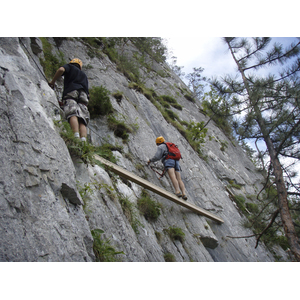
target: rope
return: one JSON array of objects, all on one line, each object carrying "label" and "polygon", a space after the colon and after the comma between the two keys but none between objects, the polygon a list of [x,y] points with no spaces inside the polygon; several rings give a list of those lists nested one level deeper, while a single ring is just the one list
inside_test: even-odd
[{"label": "rope", "polygon": [[160,175],[160,178],[158,179],[160,179],[165,175],[166,169],[164,168],[162,173],[159,173],[155,168],[150,165],[148,166],[155,172]]},{"label": "rope", "polygon": [[[31,54],[24,43],[22,41],[20,37],[19,40],[20,42],[26,50],[28,54],[40,72],[44,78],[47,82],[47,83],[49,82],[44,73],[40,68]],[[55,89],[53,89],[55,93],[58,103],[59,101],[59,95],[58,97],[57,93]]]},{"label": "rope", "polygon": [[[28,54],[40,72],[44,78],[47,82],[48,84],[48,80],[43,72],[38,65],[35,60],[32,56],[31,54],[24,43],[22,41],[20,37],[19,40],[22,45],[26,50]],[[50,101],[46,101],[51,103],[55,106],[64,114],[64,113],[63,109],[54,103]],[[57,94],[55,88],[54,90],[55,94],[58,102],[59,102],[59,98]]]},{"label": "rope", "polygon": [[29,51],[25,45],[22,41],[20,37],[19,40],[23,46],[26,50],[29,55],[39,70],[47,82],[48,82],[48,80],[45,75],[39,67],[38,65],[33,58]]}]

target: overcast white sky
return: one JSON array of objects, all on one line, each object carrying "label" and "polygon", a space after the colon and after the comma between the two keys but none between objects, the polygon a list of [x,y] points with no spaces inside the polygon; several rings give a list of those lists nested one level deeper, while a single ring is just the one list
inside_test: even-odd
[{"label": "overcast white sky", "polygon": [[[193,67],[200,67],[204,68],[203,75],[209,78],[223,76],[227,74],[235,73],[237,69],[232,57],[226,45],[221,37],[188,37],[165,37],[167,47],[177,59],[177,66],[183,66],[182,71],[186,74],[193,72]],[[284,37],[279,38],[275,36],[271,41],[270,45],[275,42],[287,45],[296,38]]]},{"label": "overcast white sky", "polygon": [[165,37],[167,47],[177,59],[177,65],[185,67],[182,70],[187,74],[193,72],[193,67],[200,67],[204,68],[203,75],[209,77],[220,75],[224,75],[225,73],[234,71],[235,65],[226,45],[220,37]]}]

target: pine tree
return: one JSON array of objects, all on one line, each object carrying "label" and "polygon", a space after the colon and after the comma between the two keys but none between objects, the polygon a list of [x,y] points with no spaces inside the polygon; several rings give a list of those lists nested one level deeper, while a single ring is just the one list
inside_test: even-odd
[{"label": "pine tree", "polygon": [[201,99],[204,93],[204,90],[206,78],[202,76],[202,72],[204,71],[204,68],[200,67],[198,68],[193,68],[193,72],[186,75],[186,79],[188,80],[188,86],[192,93],[193,98]]},{"label": "pine tree", "polygon": [[[241,139],[246,139],[264,140],[270,161],[269,172],[272,176],[277,190],[277,203],[283,228],[291,250],[297,261],[300,261],[300,246],[290,209],[292,206],[288,199],[289,188],[292,184],[296,192],[292,193],[299,198],[300,194],[300,187],[284,179],[292,176],[288,168],[284,167],[283,158],[287,157],[292,158],[296,163],[300,158],[299,142],[300,138],[300,66],[300,40],[286,48],[276,43],[271,47],[271,38],[254,38],[250,39],[240,38],[225,38],[224,40],[227,44],[230,52],[238,68],[238,79],[227,76],[220,82],[215,80],[212,84],[220,92],[230,96],[232,109],[236,112],[244,112],[243,120],[234,126]],[[279,67],[274,74],[265,75],[259,71],[271,66]],[[275,222],[277,214],[275,210],[270,222]]]}]

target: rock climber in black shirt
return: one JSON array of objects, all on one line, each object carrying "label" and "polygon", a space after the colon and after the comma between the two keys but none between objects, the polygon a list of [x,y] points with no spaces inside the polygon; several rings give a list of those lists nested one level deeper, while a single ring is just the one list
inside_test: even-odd
[{"label": "rock climber in black shirt", "polygon": [[88,86],[88,80],[86,74],[82,70],[82,62],[79,58],[75,58],[67,64],[59,68],[56,72],[51,82],[49,82],[49,87],[54,88],[56,80],[62,76],[64,76],[64,87],[62,99],[62,104],[65,114],[66,119],[68,120],[73,131],[75,137],[80,137],[82,141],[86,141],[87,134],[87,130],[86,128],[88,124],[90,119],[90,115],[87,107],[89,95]]}]

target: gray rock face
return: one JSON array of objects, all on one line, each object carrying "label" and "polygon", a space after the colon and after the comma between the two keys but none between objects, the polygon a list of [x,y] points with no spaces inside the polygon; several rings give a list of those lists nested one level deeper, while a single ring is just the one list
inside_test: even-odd
[{"label": "gray rock face", "polygon": [[[0,38],[1,55],[0,62],[2,84],[0,92],[1,135],[0,150],[1,167],[0,180],[0,196],[1,225],[0,245],[1,261],[93,261],[92,237],[81,206],[76,206],[70,203],[78,203],[82,201],[76,187],[75,169],[66,147],[56,130],[53,123],[53,107],[50,103],[56,101],[55,97],[45,81],[39,77],[39,73],[32,67],[27,57],[16,39],[6,39]],[[70,200],[64,191],[68,189],[72,191]]]},{"label": "gray rock face", "polygon": [[[106,117],[97,118],[91,121],[89,131],[90,139],[97,147],[107,141],[111,144],[124,146],[122,152],[114,152],[120,166],[172,192],[173,188],[167,176],[159,180],[157,175],[144,164],[156,151],[155,138],[160,135],[177,144],[184,158],[181,163],[183,180],[187,190],[188,201],[221,217],[225,222],[219,225],[149,191],[150,197],[161,205],[161,214],[157,221],[147,221],[137,208],[137,203],[143,189],[134,183],[127,182],[97,166],[89,166],[77,161],[72,161],[66,146],[53,122],[57,117],[57,97],[31,59],[39,63],[38,55],[42,55],[42,44],[38,38],[22,39],[31,55],[27,53],[17,38],[0,38],[0,158],[1,162],[0,183],[0,261],[94,261],[92,230],[98,228],[104,231],[103,237],[107,238],[116,249],[125,253],[118,256],[121,261],[164,261],[165,253],[172,253],[177,261],[274,261],[272,254],[261,244],[255,249],[255,238],[230,239],[226,236],[247,236],[253,233],[241,225],[244,218],[230,198],[226,188],[229,179],[242,186],[241,194],[254,194],[261,185],[262,178],[240,147],[231,144],[223,133],[210,121],[207,133],[215,138],[206,142],[203,151],[208,157],[207,162],[201,159],[178,130],[168,123],[154,105],[142,94],[128,87],[128,80],[104,54],[102,58],[88,56],[89,48],[76,39],[60,40],[59,50],[67,57],[81,57],[91,87],[103,85],[112,92],[121,91],[124,95],[120,103],[111,97],[113,107],[119,118],[134,126],[135,130],[125,145],[108,129]],[[152,77],[147,80],[147,87],[155,89],[159,95],[172,95],[184,108],[180,111],[172,108],[183,121],[205,121],[206,117],[201,114],[197,105],[185,99],[177,87],[185,87],[183,82],[173,73],[169,78]],[[122,208],[119,198],[126,198],[134,205],[138,230],[134,230]],[[179,227],[185,235],[183,241],[172,240],[167,232],[170,227]],[[86,183],[91,190],[83,200],[79,192]],[[223,153],[220,149],[220,141],[228,141],[228,147]],[[166,69],[167,66],[156,65],[157,69]],[[54,50],[57,44],[52,40]]]}]

